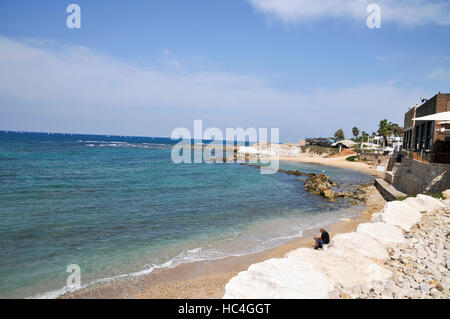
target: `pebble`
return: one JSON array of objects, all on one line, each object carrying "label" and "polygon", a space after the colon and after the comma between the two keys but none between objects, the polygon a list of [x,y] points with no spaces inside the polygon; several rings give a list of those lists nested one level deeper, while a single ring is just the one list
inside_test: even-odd
[{"label": "pebble", "polygon": [[433,299],[450,299],[450,237],[445,237],[450,231],[450,209],[440,209],[433,212],[422,212],[422,223],[413,227],[409,232],[404,234],[407,244],[400,247],[392,247],[386,248],[391,258],[383,265],[393,272],[393,277],[389,280],[381,282],[374,282],[370,284],[363,284],[344,291],[343,286],[337,286],[338,295],[354,298],[387,299]]}]

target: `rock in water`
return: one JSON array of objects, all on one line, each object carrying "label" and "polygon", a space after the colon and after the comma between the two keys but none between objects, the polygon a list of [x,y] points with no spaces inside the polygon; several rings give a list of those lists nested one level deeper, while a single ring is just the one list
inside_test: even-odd
[{"label": "rock in water", "polygon": [[334,191],[330,189],[328,189],[324,191],[323,194],[326,198],[330,199],[334,199]]}]

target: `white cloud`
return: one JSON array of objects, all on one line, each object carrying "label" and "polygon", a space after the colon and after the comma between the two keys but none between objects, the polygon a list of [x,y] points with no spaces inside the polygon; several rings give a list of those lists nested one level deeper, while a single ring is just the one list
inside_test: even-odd
[{"label": "white cloud", "polygon": [[433,80],[450,80],[450,69],[438,68],[428,74],[427,77],[428,79]]},{"label": "white cloud", "polygon": [[227,127],[280,127],[281,138],[294,140],[304,136],[331,135],[339,126],[349,131],[355,125],[366,131],[373,131],[381,118],[386,118],[401,123],[405,110],[413,104],[418,96],[426,96],[428,92],[403,88],[391,83],[365,83],[346,88],[334,87],[324,87],[309,91],[300,88],[288,91],[274,88],[264,79],[257,76],[226,72],[218,70],[174,72],[173,68],[148,68],[121,61],[83,47],[53,48],[32,46],[23,42],[0,37],[0,129],[137,135],[152,136],[169,136],[173,129],[180,126],[192,128],[194,119],[203,119],[206,126],[215,126],[223,129]]},{"label": "white cloud", "polygon": [[161,51],[161,56],[159,60],[162,63],[178,71],[185,71],[185,70],[181,62],[174,58],[173,57],[172,52],[166,48]]},{"label": "white cloud", "polygon": [[310,19],[314,19],[326,17],[337,17],[348,18],[365,21],[369,14],[366,11],[368,5],[373,3],[378,4],[381,8],[381,13],[382,21],[397,22],[404,25],[413,26],[419,26],[429,24],[433,24],[445,26],[450,25],[450,2],[445,0],[247,0],[250,4],[258,10],[269,15],[274,16],[288,23],[294,23]]},{"label": "white cloud", "polygon": [[383,62],[391,61],[393,60],[397,60],[401,58],[403,58],[407,56],[407,54],[403,52],[399,53],[395,53],[390,55],[380,56],[376,57],[377,60]]}]

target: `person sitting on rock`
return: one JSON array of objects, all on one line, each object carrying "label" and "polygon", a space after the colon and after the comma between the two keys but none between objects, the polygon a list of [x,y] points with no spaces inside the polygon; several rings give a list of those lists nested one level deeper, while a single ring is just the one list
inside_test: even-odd
[{"label": "person sitting on rock", "polygon": [[316,250],[319,248],[323,248],[323,244],[329,244],[329,236],[328,232],[327,232],[322,228],[320,229],[321,235],[321,237],[314,237],[315,243],[314,249]]}]

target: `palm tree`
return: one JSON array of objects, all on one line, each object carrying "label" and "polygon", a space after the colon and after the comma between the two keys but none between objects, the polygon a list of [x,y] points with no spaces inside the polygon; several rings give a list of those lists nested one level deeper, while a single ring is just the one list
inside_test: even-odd
[{"label": "palm tree", "polygon": [[334,137],[338,140],[342,140],[345,139],[344,133],[343,129],[339,129],[334,133]]},{"label": "palm tree", "polygon": [[364,142],[367,138],[367,143],[368,141],[369,134],[367,132],[363,131],[362,130],[361,136],[362,134],[362,142]]},{"label": "palm tree", "polygon": [[379,125],[378,134],[383,137],[383,147],[387,146],[386,145],[387,138],[393,134],[393,123],[387,121],[389,120],[385,119],[381,121],[380,121]]},{"label": "palm tree", "polygon": [[399,137],[403,137],[404,132],[404,128],[400,126],[399,125],[394,123],[393,125],[392,123],[392,130],[394,135]]},{"label": "palm tree", "polygon": [[357,127],[353,127],[352,129],[352,133],[354,137],[355,140],[358,136],[360,132],[358,128]]}]

